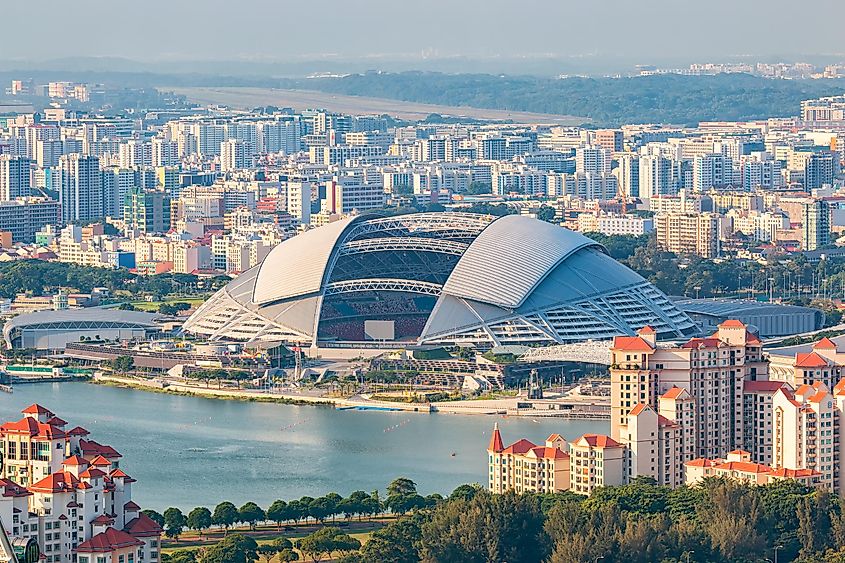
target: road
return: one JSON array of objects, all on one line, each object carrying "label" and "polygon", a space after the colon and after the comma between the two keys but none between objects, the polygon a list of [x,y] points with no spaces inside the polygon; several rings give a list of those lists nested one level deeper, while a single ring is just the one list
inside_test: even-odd
[{"label": "road", "polygon": [[247,109],[268,105],[293,108],[298,111],[311,108],[318,108],[341,113],[354,114],[388,114],[397,118],[411,120],[421,120],[434,113],[446,116],[466,117],[484,120],[508,120],[518,123],[576,125],[590,121],[583,117],[502,110],[436,105],[377,98],[344,95],[305,90],[288,90],[265,88],[227,87],[181,87],[159,86],[163,90],[172,91],[200,104],[218,104],[240,109]]}]

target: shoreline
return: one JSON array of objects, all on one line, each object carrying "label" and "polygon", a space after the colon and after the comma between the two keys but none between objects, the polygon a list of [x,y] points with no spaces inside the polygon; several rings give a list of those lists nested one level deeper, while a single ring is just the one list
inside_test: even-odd
[{"label": "shoreline", "polygon": [[164,387],[159,381],[106,374],[99,374],[89,381],[90,383],[149,392],[223,400],[272,403],[300,406],[329,406],[339,410],[383,411],[394,412],[433,413],[479,416],[508,416],[524,418],[551,418],[571,420],[594,420],[601,421],[609,419],[609,412],[604,411],[601,404],[591,405],[598,408],[584,410],[544,409],[534,408],[528,409],[518,408],[519,398],[505,399],[494,399],[483,401],[452,401],[436,403],[410,403],[372,400],[364,397],[349,398],[335,397],[320,397],[284,394],[266,394],[247,389],[220,389],[170,382]]}]

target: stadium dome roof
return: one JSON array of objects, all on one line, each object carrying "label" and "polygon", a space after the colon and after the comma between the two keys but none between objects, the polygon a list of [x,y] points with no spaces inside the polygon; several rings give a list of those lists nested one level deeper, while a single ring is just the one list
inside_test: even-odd
[{"label": "stadium dome roof", "polygon": [[578,233],[525,216],[496,217],[476,214],[445,212],[382,217],[370,215],[352,217],[304,233],[281,243],[257,266],[239,276],[200,307],[185,324],[186,330],[215,339],[270,340],[319,345],[380,339],[379,345],[418,343],[457,343],[484,346],[517,344],[542,345],[631,334],[641,326],[652,325],[664,336],[685,337],[697,331],[694,323],[649,282],[608,256],[600,244]]}]

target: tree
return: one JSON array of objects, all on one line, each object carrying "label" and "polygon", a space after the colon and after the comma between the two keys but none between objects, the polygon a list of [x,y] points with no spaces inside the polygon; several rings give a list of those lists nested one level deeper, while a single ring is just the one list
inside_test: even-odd
[{"label": "tree", "polygon": [[202,531],[208,528],[212,525],[212,515],[210,510],[205,507],[197,507],[192,509],[188,515],[186,523],[188,528],[195,530],[199,533],[200,537],[202,537]]},{"label": "tree", "polygon": [[140,512],[145,515],[158,524],[161,528],[165,528],[165,520],[163,515],[154,510],[146,509]]},{"label": "tree", "polygon": [[168,537],[173,538],[177,540],[183,529],[187,525],[187,520],[179,508],[171,507],[164,512],[165,532]]},{"label": "tree", "polygon": [[228,533],[228,528],[235,524],[238,520],[239,516],[238,510],[233,503],[226,501],[227,502],[222,502],[216,506],[212,515],[212,524],[223,527]]},{"label": "tree", "polygon": [[112,360],[111,365],[113,370],[120,373],[126,373],[131,372],[134,368],[134,359],[132,356],[124,355],[120,355]]},{"label": "tree", "polygon": [[488,182],[474,181],[468,186],[467,193],[471,195],[492,194],[492,185]]},{"label": "tree", "polygon": [[[264,557],[267,563],[269,563],[272,558],[278,555],[281,561],[288,561],[297,560],[298,556],[293,550],[293,545],[291,541],[284,537],[279,537],[266,544],[260,545],[258,548],[258,553]],[[295,555],[294,559],[290,559],[291,554]],[[284,554],[286,558],[282,557],[283,552],[289,552]]]},{"label": "tree", "polygon": [[421,518],[413,517],[399,519],[374,532],[361,550],[361,558],[366,563],[379,563],[386,561],[393,563],[417,563],[421,558],[417,546],[421,538]]},{"label": "tree", "polygon": [[387,487],[387,495],[411,495],[417,493],[416,483],[410,479],[402,477],[400,477],[391,482]]},{"label": "tree", "polygon": [[421,528],[420,550],[423,560],[480,562],[493,561],[506,561],[510,563],[543,561],[548,554],[549,542],[543,527],[544,520],[537,498],[529,495],[518,495],[512,492],[495,496],[485,491],[478,493],[471,501],[457,500],[445,504],[433,513],[430,521],[424,523]]},{"label": "tree", "polygon": [[197,556],[197,550],[191,549],[178,549],[169,554],[162,552],[160,555],[160,559],[161,563],[195,563]]},{"label": "tree", "polygon": [[266,517],[264,510],[259,507],[255,502],[247,502],[238,509],[238,518],[240,522],[248,523],[251,529],[255,529],[257,522],[264,520]]},{"label": "tree", "polygon": [[378,514],[382,511],[382,503],[379,496],[378,490],[374,490],[369,496],[369,497],[362,502],[362,513],[372,517]]},{"label": "tree", "polygon": [[289,505],[283,500],[275,500],[266,511],[266,518],[276,523],[280,529],[282,522],[291,519]]},{"label": "tree", "polygon": [[297,523],[307,515],[307,506],[303,504],[301,499],[296,499],[291,501],[287,505],[288,517],[292,520]]},{"label": "tree", "polygon": [[329,556],[334,552],[339,552],[344,555],[361,548],[361,542],[354,538],[334,527],[324,527],[303,538],[298,541],[297,546],[304,554],[310,557],[314,562],[321,561],[324,557]]},{"label": "tree", "polygon": [[540,220],[551,223],[555,222],[556,212],[555,208],[549,206],[541,206],[537,213],[537,218]]},{"label": "tree", "polygon": [[420,494],[409,494],[405,495],[399,494],[390,494],[385,501],[385,505],[394,513],[403,515],[410,511],[426,507],[426,501]]},{"label": "tree", "polygon": [[212,547],[204,551],[198,559],[198,563],[254,563],[258,558],[258,544],[253,538],[240,534],[231,534]]},{"label": "tree", "polygon": [[451,500],[456,500],[458,499],[468,501],[472,499],[479,491],[484,490],[478,485],[463,484],[455,488],[448,498]]}]

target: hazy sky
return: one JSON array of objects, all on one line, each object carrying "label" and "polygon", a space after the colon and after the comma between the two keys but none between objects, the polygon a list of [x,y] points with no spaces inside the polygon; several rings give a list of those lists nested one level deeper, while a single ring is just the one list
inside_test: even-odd
[{"label": "hazy sky", "polygon": [[506,56],[551,53],[562,56],[583,55],[642,57],[642,63],[654,58],[680,57],[711,60],[731,55],[826,54],[845,52],[841,23],[845,20],[845,0],[533,0],[299,0],[70,0],[1,0],[0,11],[5,23],[0,40],[0,60],[57,58],[71,56],[115,56],[151,61],[166,59],[228,59],[249,58],[277,60],[330,53],[353,58],[367,55]]}]

